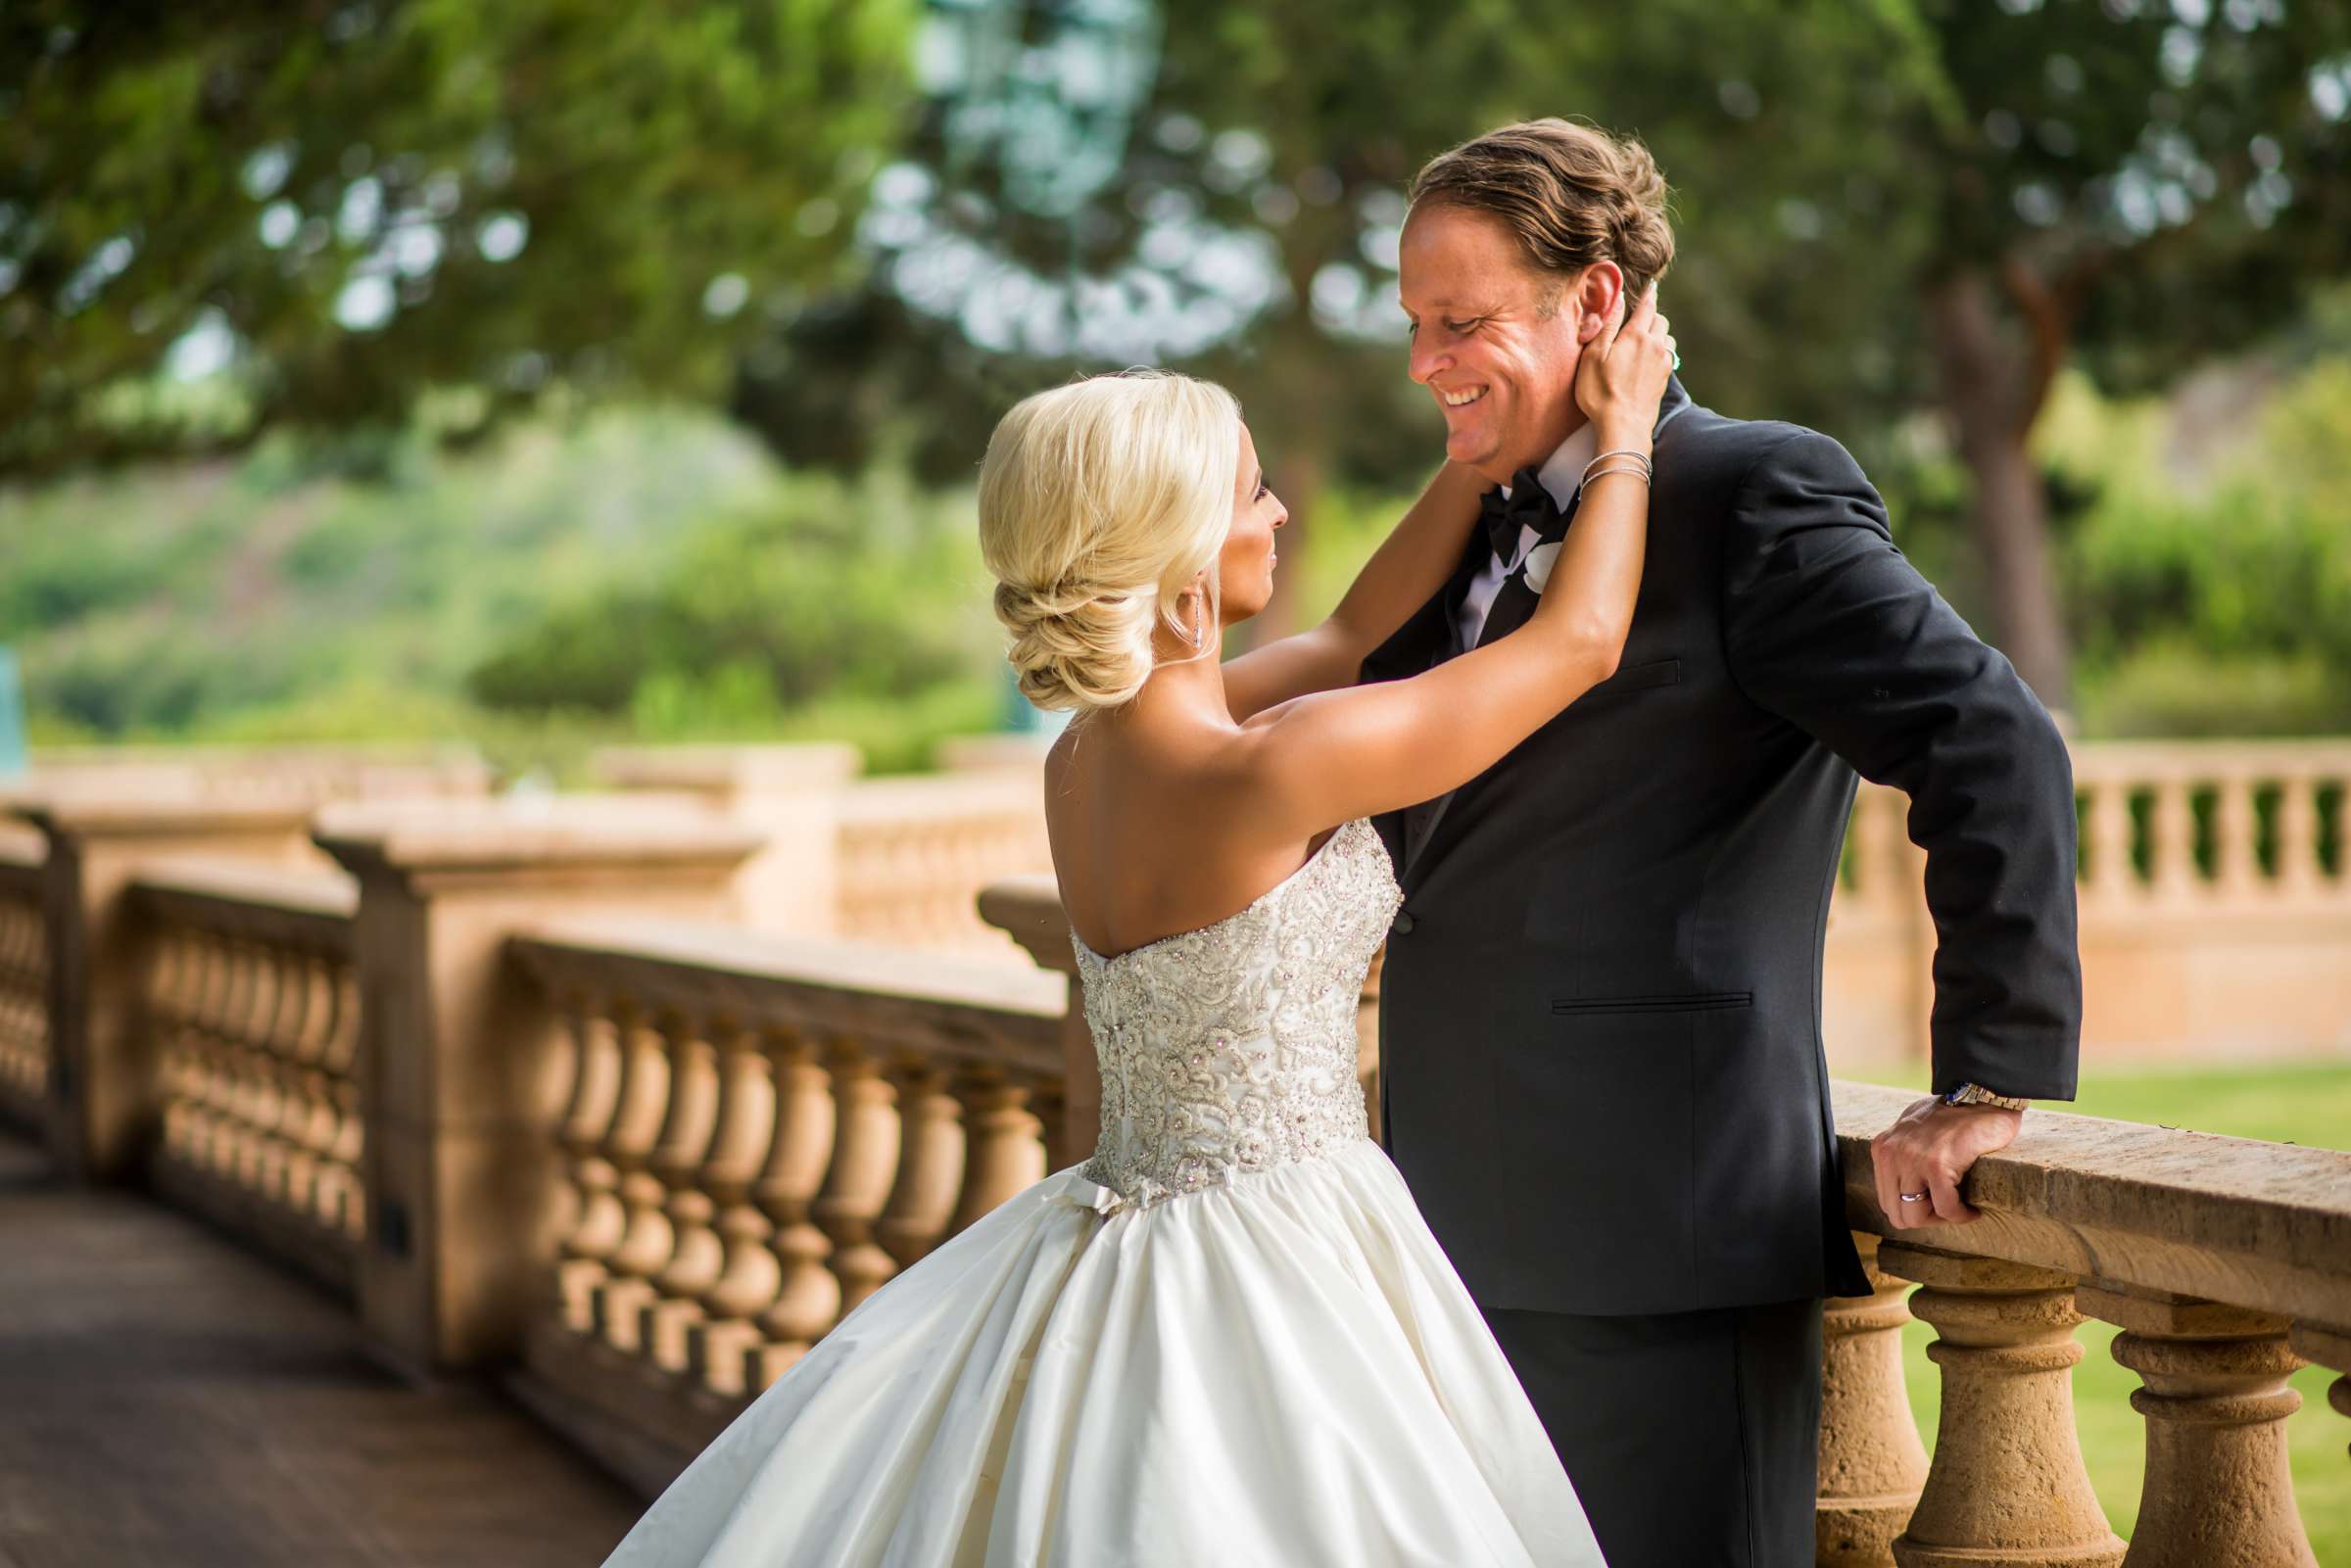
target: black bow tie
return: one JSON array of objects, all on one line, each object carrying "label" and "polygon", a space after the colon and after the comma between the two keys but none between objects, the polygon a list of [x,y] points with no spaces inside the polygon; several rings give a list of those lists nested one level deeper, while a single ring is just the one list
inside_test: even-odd
[{"label": "black bow tie", "polygon": [[1533,527],[1540,543],[1563,536],[1567,517],[1539,479],[1536,469],[1527,466],[1514,475],[1507,499],[1500,486],[1485,493],[1481,500],[1481,523],[1497,559],[1506,563],[1514,558],[1523,527]]}]

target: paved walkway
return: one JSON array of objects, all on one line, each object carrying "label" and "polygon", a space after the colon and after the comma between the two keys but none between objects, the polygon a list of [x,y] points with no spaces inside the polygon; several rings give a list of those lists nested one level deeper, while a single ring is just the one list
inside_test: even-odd
[{"label": "paved walkway", "polygon": [[365,1359],[346,1309],[311,1286],[136,1193],[74,1191],[52,1182],[36,1150],[0,1133],[0,1568],[596,1568],[637,1514],[636,1500],[494,1393],[467,1383],[415,1390]]}]

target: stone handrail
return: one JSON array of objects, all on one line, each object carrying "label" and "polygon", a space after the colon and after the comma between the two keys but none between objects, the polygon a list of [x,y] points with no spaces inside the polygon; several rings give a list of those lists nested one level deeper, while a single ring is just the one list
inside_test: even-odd
[{"label": "stone handrail", "polygon": [[[2089,1317],[2120,1326],[2111,1354],[2143,1380],[2132,1402],[2149,1423],[2142,1507],[2127,1554],[2131,1568],[2316,1563],[2293,1500],[2283,1422],[2301,1403],[2285,1379],[2306,1361],[2351,1372],[2351,1155],[2035,1110],[2014,1145],[1978,1163],[1964,1193],[1986,1217],[1970,1224],[1897,1231],[1885,1220],[1870,1177],[1869,1141],[1914,1097],[1902,1090],[1841,1082],[1834,1089],[1849,1220],[1872,1262],[1873,1298],[1831,1303],[1822,1455],[1821,1562],[1862,1565],[2116,1563],[2127,1559],[2091,1494],[2074,1434],[2070,1370],[2084,1354],[2072,1331]],[[1942,1420],[1931,1467],[1907,1422],[1896,1331],[1913,1311],[1939,1331],[1930,1353],[1943,1371]],[[2351,1416],[2351,1378],[2337,1378],[2328,1400]]]},{"label": "stone handrail", "polygon": [[958,1229],[1045,1173],[1058,1156],[1065,986],[1057,977],[998,963],[907,954],[843,942],[765,936],[723,926],[602,920],[541,925],[510,943],[559,1018],[570,1092],[555,1128],[565,1172],[554,1289],[526,1345],[525,1398],[622,1471],[656,1486],[739,1408],[877,1287]]},{"label": "stone handrail", "polygon": [[0,1118],[38,1136],[44,1136],[49,1087],[50,1035],[46,990],[48,960],[43,905],[47,844],[40,833],[11,825],[0,825]]},{"label": "stone handrail", "polygon": [[148,1159],[155,1188],[339,1287],[350,1290],[368,1212],[360,1174],[365,1125],[354,1065],[360,996],[354,961],[355,887],[337,872],[282,869],[225,860],[158,861],[141,869],[129,896],[145,927],[149,958],[140,976],[139,1017],[152,1049],[161,1125]]}]

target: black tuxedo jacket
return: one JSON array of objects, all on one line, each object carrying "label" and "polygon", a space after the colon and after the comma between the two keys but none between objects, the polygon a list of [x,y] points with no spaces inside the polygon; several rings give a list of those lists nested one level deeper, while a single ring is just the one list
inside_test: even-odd
[{"label": "black tuxedo jacket", "polygon": [[[1607,1314],[1670,1311],[1867,1291],[1846,1222],[1820,1029],[1823,931],[1858,774],[1906,791],[1938,936],[1932,1031],[1936,1089],[1970,1080],[2014,1096],[2072,1099],[2078,1047],[2074,799],[2068,752],[2046,713],[2001,655],[1982,642],[1892,544],[1881,499],[1838,442],[1791,424],[1735,421],[1694,404],[1675,381],[1659,417],[1644,582],[1620,668],[1492,768],[1446,798],[1376,820],[1406,893],[1388,947],[1380,993],[1383,1125],[1391,1153],[1472,1295],[1489,1307]],[[1364,663],[1366,682],[1412,676],[1460,653],[1453,614],[1489,547],[1477,533],[1450,583]],[[1536,600],[1519,575],[1497,597],[1481,641],[1524,624]]]}]

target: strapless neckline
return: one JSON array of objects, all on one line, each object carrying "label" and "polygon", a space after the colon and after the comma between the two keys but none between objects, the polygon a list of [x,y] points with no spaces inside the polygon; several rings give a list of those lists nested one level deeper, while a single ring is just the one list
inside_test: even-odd
[{"label": "strapless neckline", "polygon": [[1254,914],[1323,861],[1346,834],[1359,830],[1368,830],[1370,820],[1359,817],[1339,826],[1293,871],[1239,909],[1209,924],[1156,938],[1115,955],[1103,955],[1088,945],[1072,925],[1070,933],[1076,950],[1105,969],[1174,943],[1206,936]]}]

